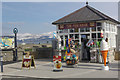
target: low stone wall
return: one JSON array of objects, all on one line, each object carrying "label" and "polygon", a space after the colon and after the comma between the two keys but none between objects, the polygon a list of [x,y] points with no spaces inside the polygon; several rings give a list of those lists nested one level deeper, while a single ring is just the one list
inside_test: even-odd
[{"label": "low stone wall", "polygon": [[115,52],[115,57],[114,55],[115,59],[116,60],[120,60],[120,50],[119,52]]},{"label": "low stone wall", "polygon": [[[13,51],[2,51],[1,55],[3,56],[3,61],[13,61]],[[22,56],[23,52],[22,51],[18,51],[17,55],[18,53],[18,60],[22,60]]]},{"label": "low stone wall", "polygon": [[35,59],[46,58],[52,58],[52,52],[53,52],[52,48],[37,48],[33,53],[32,51],[32,55],[33,55]]}]

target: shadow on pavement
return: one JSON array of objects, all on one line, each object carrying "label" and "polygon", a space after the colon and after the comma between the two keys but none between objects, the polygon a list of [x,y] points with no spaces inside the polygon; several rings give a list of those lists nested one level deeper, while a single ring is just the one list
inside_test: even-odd
[{"label": "shadow on pavement", "polygon": [[58,80],[60,79],[47,78],[37,78],[31,77],[19,76],[6,75],[3,75],[2,78],[2,80]]},{"label": "shadow on pavement", "polygon": [[19,61],[5,61],[4,60],[3,65],[11,64],[23,61],[21,60],[17,60]]},{"label": "shadow on pavement", "polygon": [[120,69],[110,69],[110,71],[120,71]]},{"label": "shadow on pavement", "polygon": [[[4,60],[3,65],[11,64],[23,61],[21,60],[17,60],[19,61],[5,61]],[[35,59],[35,61],[43,61],[48,62],[52,62],[52,59]]]},{"label": "shadow on pavement", "polygon": [[78,64],[78,66],[86,66],[90,67],[88,66],[93,67],[101,67],[101,66],[88,64],[89,65],[85,64]]},{"label": "shadow on pavement", "polygon": [[21,68],[15,67],[7,67],[10,68],[18,70],[21,70]]},{"label": "shadow on pavement", "polygon": [[51,62],[54,60],[52,59],[35,59],[35,61],[40,61]]},{"label": "shadow on pavement", "polygon": [[[2,79],[3,80],[120,80],[117,78],[38,78],[28,77],[20,76],[16,76],[4,75]],[[6,78],[5,79],[5,77],[6,77]]]}]

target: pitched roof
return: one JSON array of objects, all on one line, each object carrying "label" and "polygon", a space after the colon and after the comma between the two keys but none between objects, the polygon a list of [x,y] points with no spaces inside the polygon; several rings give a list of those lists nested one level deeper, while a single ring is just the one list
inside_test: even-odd
[{"label": "pitched roof", "polygon": [[112,18],[108,16],[93,8],[88,5],[84,6],[86,7],[81,8],[78,10],[66,16],[65,16],[62,18],[52,23],[53,24],[59,24],[72,23],[85,22],[94,21],[107,20],[120,24],[120,22],[119,22]]}]

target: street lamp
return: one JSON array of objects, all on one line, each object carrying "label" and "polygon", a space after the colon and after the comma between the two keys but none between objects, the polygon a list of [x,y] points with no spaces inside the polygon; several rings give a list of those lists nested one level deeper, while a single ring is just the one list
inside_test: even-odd
[{"label": "street lamp", "polygon": [[18,58],[17,53],[17,36],[18,30],[19,29],[15,28],[14,27],[13,32],[15,35],[14,39],[15,43],[15,56],[14,57],[16,62]]}]

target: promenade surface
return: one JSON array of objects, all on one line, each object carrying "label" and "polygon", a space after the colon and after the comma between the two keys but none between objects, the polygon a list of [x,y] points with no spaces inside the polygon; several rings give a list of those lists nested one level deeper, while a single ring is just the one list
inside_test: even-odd
[{"label": "promenade surface", "polygon": [[51,61],[47,60],[43,60],[39,59],[40,60],[35,60],[36,65],[36,69],[32,68],[30,70],[26,68],[23,68],[23,70],[21,70],[21,66],[22,62],[20,62],[4,65],[4,72],[0,74],[2,74],[2,76],[3,80],[5,79],[3,78],[8,78],[8,80],[11,78],[28,78],[26,79],[31,78],[31,79],[34,78],[118,78],[119,74],[118,75],[118,71],[120,71],[120,68],[118,68],[118,61],[113,61],[115,62],[110,63],[110,70],[108,71],[101,70],[101,68],[103,64],[95,63],[81,63],[80,61],[77,68],[67,68],[65,63],[63,63],[63,71],[61,72],[55,72],[51,71],[53,70],[53,63]]}]

